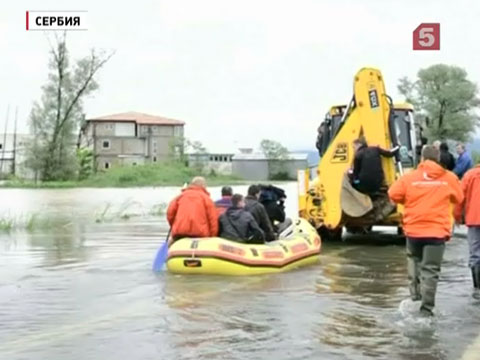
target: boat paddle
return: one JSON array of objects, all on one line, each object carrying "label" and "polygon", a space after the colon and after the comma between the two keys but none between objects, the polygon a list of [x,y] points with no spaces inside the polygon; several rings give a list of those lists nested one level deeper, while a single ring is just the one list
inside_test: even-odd
[{"label": "boat paddle", "polygon": [[157,252],[156,256],[154,261],[152,270],[155,272],[159,272],[162,271],[163,267],[166,262],[168,255],[168,241],[171,230],[171,228],[168,232],[165,242],[162,245]]}]

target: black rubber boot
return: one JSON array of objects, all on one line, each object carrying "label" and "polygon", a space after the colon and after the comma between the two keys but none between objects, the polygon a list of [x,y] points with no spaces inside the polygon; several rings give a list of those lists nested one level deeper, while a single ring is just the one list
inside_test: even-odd
[{"label": "black rubber boot", "polygon": [[476,267],[474,266],[472,267],[471,268],[472,278],[473,282],[473,286],[474,288],[478,288],[478,281],[476,271]]},{"label": "black rubber boot", "polygon": [[472,267],[472,275],[474,284],[474,288],[473,297],[478,300],[480,300],[480,265],[475,265],[477,266]]},{"label": "black rubber boot", "polygon": [[472,274],[474,283],[474,287],[478,289],[480,289],[480,265],[477,265],[472,268]]}]

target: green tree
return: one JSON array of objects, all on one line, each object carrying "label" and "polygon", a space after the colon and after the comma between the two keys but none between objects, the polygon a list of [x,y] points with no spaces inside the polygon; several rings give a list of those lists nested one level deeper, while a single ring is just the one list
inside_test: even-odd
[{"label": "green tree", "polygon": [[274,140],[263,139],[260,144],[260,149],[265,156],[268,160],[268,168],[269,176],[270,180],[284,180],[288,179],[288,172],[285,168],[285,161],[289,159],[289,153],[288,149],[278,142]]},{"label": "green tree", "polygon": [[82,148],[77,149],[77,154],[76,152],[79,167],[78,174],[78,180],[85,180],[93,174],[94,155],[92,149]]},{"label": "green tree", "polygon": [[472,153],[472,157],[474,164],[480,164],[480,151],[473,151]]},{"label": "green tree", "polygon": [[460,67],[438,64],[419,70],[416,81],[412,81],[405,77],[400,79],[398,85],[399,92],[405,96],[406,100],[414,105],[419,118],[424,120],[427,132],[427,136],[431,139],[451,139],[465,141],[469,139],[472,132],[479,123],[479,118],[475,111],[480,104],[477,86],[474,82],[468,80],[466,71]]},{"label": "green tree", "polygon": [[208,152],[206,148],[200,141],[193,141],[185,137],[181,136],[179,137],[175,137],[170,140],[169,145],[169,153],[172,160],[187,164],[188,159],[187,153],[191,153],[200,154]]},{"label": "green tree", "polygon": [[289,153],[288,149],[275,140],[263,139],[260,144],[260,149],[267,159],[272,160],[285,160],[289,158]]},{"label": "green tree", "polygon": [[113,53],[107,54],[92,49],[90,55],[76,61],[74,66],[70,65],[66,42],[66,33],[54,38],[54,44],[50,43],[50,55],[48,81],[42,88],[43,93],[40,102],[34,102],[29,121],[35,140],[27,150],[27,156],[26,165],[34,171],[44,181],[73,179],[78,169],[78,164],[75,149],[75,135],[83,118],[83,99],[98,89],[98,84],[95,79],[97,72],[111,57]]}]

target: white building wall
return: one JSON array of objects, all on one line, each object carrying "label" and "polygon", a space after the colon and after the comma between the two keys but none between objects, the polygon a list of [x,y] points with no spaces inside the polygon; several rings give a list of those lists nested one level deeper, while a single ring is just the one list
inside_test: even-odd
[{"label": "white building wall", "polygon": [[134,137],[135,135],[135,128],[136,124],[134,123],[126,123],[118,122],[113,125],[115,126],[114,133],[115,136],[128,137]]}]

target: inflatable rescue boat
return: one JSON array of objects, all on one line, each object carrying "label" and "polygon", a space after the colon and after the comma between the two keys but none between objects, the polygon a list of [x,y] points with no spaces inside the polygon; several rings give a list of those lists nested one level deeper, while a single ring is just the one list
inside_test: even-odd
[{"label": "inflatable rescue boat", "polygon": [[285,238],[265,244],[244,244],[221,238],[183,238],[176,241],[170,246],[168,252],[167,267],[170,272],[184,274],[249,275],[273,273],[287,271],[302,266],[313,264],[318,261],[321,247],[321,240],[315,229],[305,219],[299,219],[294,222],[293,233]]}]

